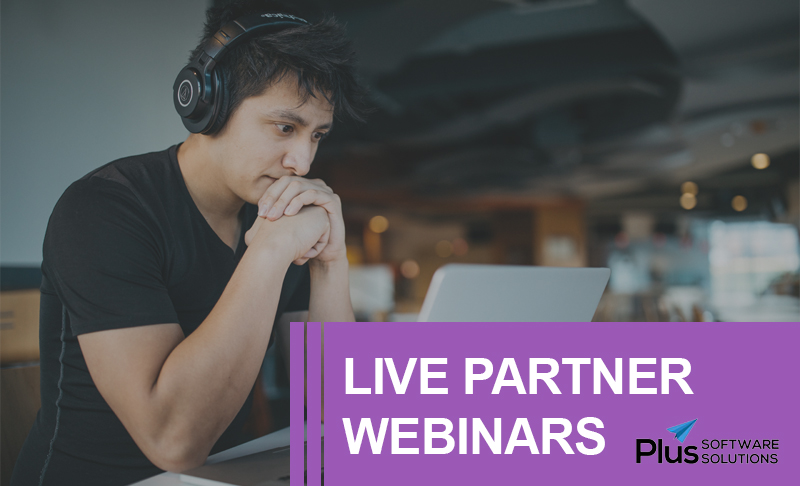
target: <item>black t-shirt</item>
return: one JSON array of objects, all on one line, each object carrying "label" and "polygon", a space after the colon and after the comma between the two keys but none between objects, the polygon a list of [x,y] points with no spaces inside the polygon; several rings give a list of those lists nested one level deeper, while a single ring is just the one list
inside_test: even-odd
[{"label": "black t-shirt", "polygon": [[[69,186],[57,204],[48,223],[43,250],[40,320],[41,388],[42,406],[18,460],[12,482],[13,486],[38,485],[125,485],[162,472],[147,459],[100,394],[88,371],[76,335],[103,330],[177,322],[187,337],[203,322],[218,300],[246,249],[242,233],[235,252],[216,235],[190,197],[177,162],[177,145],[165,151],[121,159],[97,169]],[[308,309],[310,286],[308,266],[290,265],[285,277],[275,319],[284,312]],[[251,405],[252,395],[212,449],[212,454],[244,441],[241,430]],[[248,229],[257,216],[257,207],[247,204],[242,208],[243,228]]]}]

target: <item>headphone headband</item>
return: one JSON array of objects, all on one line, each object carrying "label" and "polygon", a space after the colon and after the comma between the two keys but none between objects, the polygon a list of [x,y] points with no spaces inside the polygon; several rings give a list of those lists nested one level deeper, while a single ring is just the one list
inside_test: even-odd
[{"label": "headphone headband", "polygon": [[257,34],[267,34],[277,32],[284,29],[300,25],[309,24],[306,20],[289,14],[275,13],[262,13],[241,17],[224,25],[203,47],[203,52],[210,60],[211,67],[207,70],[213,69],[214,65],[231,49],[241,42],[245,37]]},{"label": "headphone headband", "polygon": [[173,100],[176,109],[181,116],[185,126],[190,132],[210,134],[218,130],[224,123],[224,114],[227,95],[221,75],[214,71],[215,66],[226,54],[243,40],[252,35],[273,33],[292,27],[310,24],[306,20],[289,14],[279,13],[257,13],[241,17],[227,23],[204,44],[200,53],[185,66],[178,75],[173,86]]}]

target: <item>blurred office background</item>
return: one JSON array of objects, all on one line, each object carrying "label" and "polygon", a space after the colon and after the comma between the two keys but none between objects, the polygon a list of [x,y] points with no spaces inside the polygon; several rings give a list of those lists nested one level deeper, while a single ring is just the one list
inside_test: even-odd
[{"label": "blurred office background", "polygon": [[[294,2],[312,17],[332,12],[347,25],[361,61],[361,76],[371,88],[375,111],[366,125],[338,124],[320,150],[311,175],[324,178],[343,198],[352,275],[352,296],[359,320],[414,320],[436,268],[451,262],[563,266],[609,266],[613,275],[594,319],[601,321],[800,321],[798,224],[800,220],[799,89],[799,5],[794,0],[303,0]],[[5,0],[0,5],[2,70],[0,263],[3,289],[2,356],[4,364],[38,360],[35,344],[42,241],[50,211],[66,186],[92,169],[118,157],[166,148],[187,136],[170,102],[172,81],[200,36],[207,1]]]},{"label": "blurred office background", "polygon": [[433,271],[449,262],[569,266],[610,266],[613,276],[594,320],[674,321],[679,320],[800,321],[798,298],[798,5],[797,1],[664,0],[505,0],[403,1],[383,3],[348,1],[319,2],[348,22],[379,110],[366,126],[337,127],[313,170],[344,197],[353,270],[374,283],[391,272],[393,289],[377,295],[386,286],[360,285],[365,303],[356,302],[364,319],[412,319],[420,307]]}]

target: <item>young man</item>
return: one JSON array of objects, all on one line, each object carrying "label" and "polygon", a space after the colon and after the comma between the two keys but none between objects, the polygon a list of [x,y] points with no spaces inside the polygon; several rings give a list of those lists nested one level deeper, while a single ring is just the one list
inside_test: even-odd
[{"label": "young man", "polygon": [[[44,247],[40,335],[42,408],[18,460],[12,485],[103,485],[128,484],[165,470],[178,471],[201,465],[208,455],[241,442],[240,431],[249,409],[252,390],[277,319],[288,313],[307,310],[311,321],[353,321],[349,295],[341,201],[323,181],[305,179],[321,139],[331,130],[335,112],[356,116],[364,93],[355,80],[352,51],[339,26],[332,19],[315,24],[298,24],[275,32],[246,38],[215,67],[226,83],[228,104],[214,133],[193,133],[181,144],[167,150],[118,160],[98,169],[71,185],[60,199],[49,221]],[[258,1],[237,1],[209,10],[205,34],[193,59],[224,24],[254,13],[289,13]]]}]

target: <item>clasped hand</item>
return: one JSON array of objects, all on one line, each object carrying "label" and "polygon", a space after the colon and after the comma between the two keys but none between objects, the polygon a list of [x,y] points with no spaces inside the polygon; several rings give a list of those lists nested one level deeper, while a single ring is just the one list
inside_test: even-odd
[{"label": "clasped hand", "polygon": [[[291,217],[284,222],[288,230],[293,232],[296,249],[294,263],[300,265],[312,258],[325,263],[346,258],[345,235],[340,198],[320,179],[307,179],[296,176],[285,176],[272,183],[258,202],[259,216],[246,235],[245,241],[248,246],[264,223],[277,222],[284,216],[294,216],[312,208],[303,209],[307,206],[318,206],[327,212],[328,224],[318,228],[313,224],[309,227],[309,222],[301,221],[302,217],[290,223]],[[314,243],[314,233],[321,231]],[[297,225],[305,225],[305,228],[298,228]],[[318,224],[320,219],[313,218]]]}]

